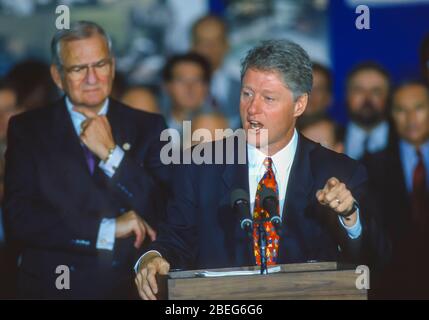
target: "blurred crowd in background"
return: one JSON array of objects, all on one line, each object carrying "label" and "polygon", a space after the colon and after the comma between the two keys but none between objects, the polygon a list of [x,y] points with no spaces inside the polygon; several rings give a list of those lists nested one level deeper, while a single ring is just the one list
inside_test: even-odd
[{"label": "blurred crowd in background", "polygon": [[[182,132],[183,121],[192,119],[192,131],[203,127],[210,130],[240,127],[239,105],[240,85],[238,57],[256,42],[254,32],[258,39],[284,36],[272,30],[293,30],[287,35],[304,46],[314,60],[313,71],[313,88],[305,114],[299,119],[298,128],[305,136],[333,150],[364,162],[368,170],[375,197],[379,200],[381,211],[410,212],[426,210],[429,178],[429,34],[421,39],[416,47],[401,47],[398,43],[398,50],[414,51],[419,57],[420,73],[394,82],[388,69],[382,62],[364,56],[360,62],[349,66],[346,77],[339,86],[343,87],[345,100],[342,106],[348,116],[348,122],[338,121],[333,106],[335,99],[334,85],[338,80],[329,57],[326,31],[327,1],[303,1],[299,6],[290,1],[243,1],[196,1],[200,4],[192,5],[192,1],[125,1],[132,9],[125,14],[128,24],[127,31],[117,30],[113,33],[114,45],[118,43],[117,68],[112,96],[130,107],[164,115],[168,127]],[[5,38],[1,31],[0,38],[0,149],[2,156],[6,148],[8,120],[14,115],[35,108],[45,107],[62,96],[52,81],[49,71],[49,62],[43,50],[48,50],[48,45],[35,55],[26,54],[18,44]],[[24,19],[60,3],[68,4],[77,10],[86,6],[109,6],[118,4],[114,1],[4,1],[0,2],[1,15],[11,15],[18,19]],[[422,208],[415,209],[419,200],[415,200],[416,168],[425,168],[426,188]],[[0,261],[0,276],[12,267],[2,262],[8,253],[2,249]],[[5,242],[0,224],[0,246]],[[316,36],[317,41],[309,40],[308,35]],[[94,21],[89,14],[81,16]],[[121,41],[115,33],[127,38]],[[403,224],[402,217],[394,223]],[[398,226],[392,225],[389,230],[396,230]],[[0,182],[0,198],[3,188]],[[101,24],[109,31],[110,26]],[[305,36],[297,37],[300,31]],[[0,170],[0,181],[4,171]],[[3,169],[3,156],[0,163]]]}]

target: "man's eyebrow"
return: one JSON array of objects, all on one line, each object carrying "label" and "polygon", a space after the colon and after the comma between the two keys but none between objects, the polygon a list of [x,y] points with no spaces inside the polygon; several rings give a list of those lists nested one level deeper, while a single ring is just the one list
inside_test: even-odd
[{"label": "man's eyebrow", "polygon": [[87,64],[78,64],[69,66],[68,68],[76,68],[85,67],[91,65],[95,65],[102,62],[109,60],[110,58],[107,57],[95,62]]},{"label": "man's eyebrow", "polygon": [[278,92],[273,90],[267,89],[263,89],[262,92],[264,94],[278,94]]}]

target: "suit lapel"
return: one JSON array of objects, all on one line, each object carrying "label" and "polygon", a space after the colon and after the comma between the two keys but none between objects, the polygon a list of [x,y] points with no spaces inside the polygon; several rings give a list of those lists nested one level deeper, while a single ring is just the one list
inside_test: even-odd
[{"label": "suit lapel", "polygon": [[291,169],[287,189],[282,215],[283,224],[287,224],[291,215],[298,215],[304,212],[305,207],[308,205],[311,194],[310,194],[313,187],[313,178],[311,172],[310,150],[314,147],[299,133],[298,141],[298,145]]},{"label": "suit lapel", "polygon": [[305,250],[307,236],[306,235],[307,231],[302,229],[306,226],[304,215],[307,207],[311,202],[313,184],[313,177],[311,171],[311,163],[310,152],[314,146],[299,133],[297,150],[293,161],[289,178],[282,215],[282,227],[280,233],[279,256],[278,263],[289,263],[294,261],[294,259],[302,259],[302,254]]},{"label": "suit lapel", "polygon": [[66,161],[67,167],[65,168],[82,173],[89,173],[89,169],[85,157],[84,152],[81,145],[80,140],[75,131],[69,114],[66,107],[64,98],[61,102],[54,110],[53,123],[51,136],[54,140],[51,146],[54,153],[61,156],[60,158]]},{"label": "suit lapel", "polygon": [[227,203],[228,210],[223,210],[218,213],[221,215],[226,214],[228,217],[221,217],[221,220],[231,226],[231,230],[228,230],[226,236],[226,243],[234,243],[235,245],[225,249],[229,252],[230,260],[235,266],[252,265],[256,264],[252,249],[252,242],[240,227],[240,222],[237,213],[232,210],[230,199],[232,190],[241,189],[249,193],[248,163],[247,158],[247,146],[246,149],[246,160],[244,164],[238,164],[238,148],[239,142],[235,140],[234,164],[225,164],[222,176],[223,184],[221,190],[221,207],[225,208]]},{"label": "suit lapel", "polygon": [[132,146],[135,138],[137,135],[137,128],[133,124],[135,123],[134,119],[129,119],[128,115],[123,108],[128,108],[121,105],[113,99],[110,99],[109,106],[109,110],[106,115],[112,129],[113,138],[118,146],[121,147],[126,143],[130,146]]}]

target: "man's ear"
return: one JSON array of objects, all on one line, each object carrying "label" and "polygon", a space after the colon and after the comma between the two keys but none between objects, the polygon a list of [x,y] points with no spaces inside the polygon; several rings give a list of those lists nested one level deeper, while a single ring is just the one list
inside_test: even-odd
[{"label": "man's ear", "polygon": [[113,81],[115,77],[115,73],[116,63],[115,58],[112,57],[111,69],[112,75],[112,79]]},{"label": "man's ear", "polygon": [[56,65],[52,64],[50,67],[50,70],[51,76],[56,85],[62,90],[64,91],[62,83],[62,79],[61,74]]},{"label": "man's ear", "polygon": [[297,117],[301,116],[304,112],[308,103],[308,99],[309,97],[307,93],[305,93],[299,97],[295,103],[294,108],[294,116]]}]

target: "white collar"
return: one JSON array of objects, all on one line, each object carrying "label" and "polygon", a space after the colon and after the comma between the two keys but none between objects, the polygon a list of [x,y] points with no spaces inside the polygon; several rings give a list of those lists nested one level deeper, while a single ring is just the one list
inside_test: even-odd
[{"label": "white collar", "polygon": [[[68,112],[69,112],[73,125],[74,128],[77,135],[80,135],[81,127],[82,122],[86,120],[85,116],[80,113],[73,110],[73,105],[69,98],[66,95],[65,101],[66,107]],[[109,99],[107,98],[104,103],[102,107],[98,113],[98,115],[106,115],[108,111]]]},{"label": "white collar", "polygon": [[[69,113],[83,118],[84,119],[86,118],[81,114],[73,110],[74,105],[72,103],[70,99],[66,95],[65,101],[67,109]],[[109,100],[107,97],[106,100],[104,102],[102,107],[98,113],[98,115],[106,115],[108,111],[108,108]]]},{"label": "white collar", "polygon": [[[287,170],[292,163],[296,152],[298,141],[298,134],[295,128],[294,133],[292,138],[286,146],[270,157],[272,158],[273,164],[274,174],[278,170]],[[251,144],[247,144],[248,156],[248,164],[250,169],[254,170],[258,170],[262,168],[264,160],[267,156],[257,148]]]}]

